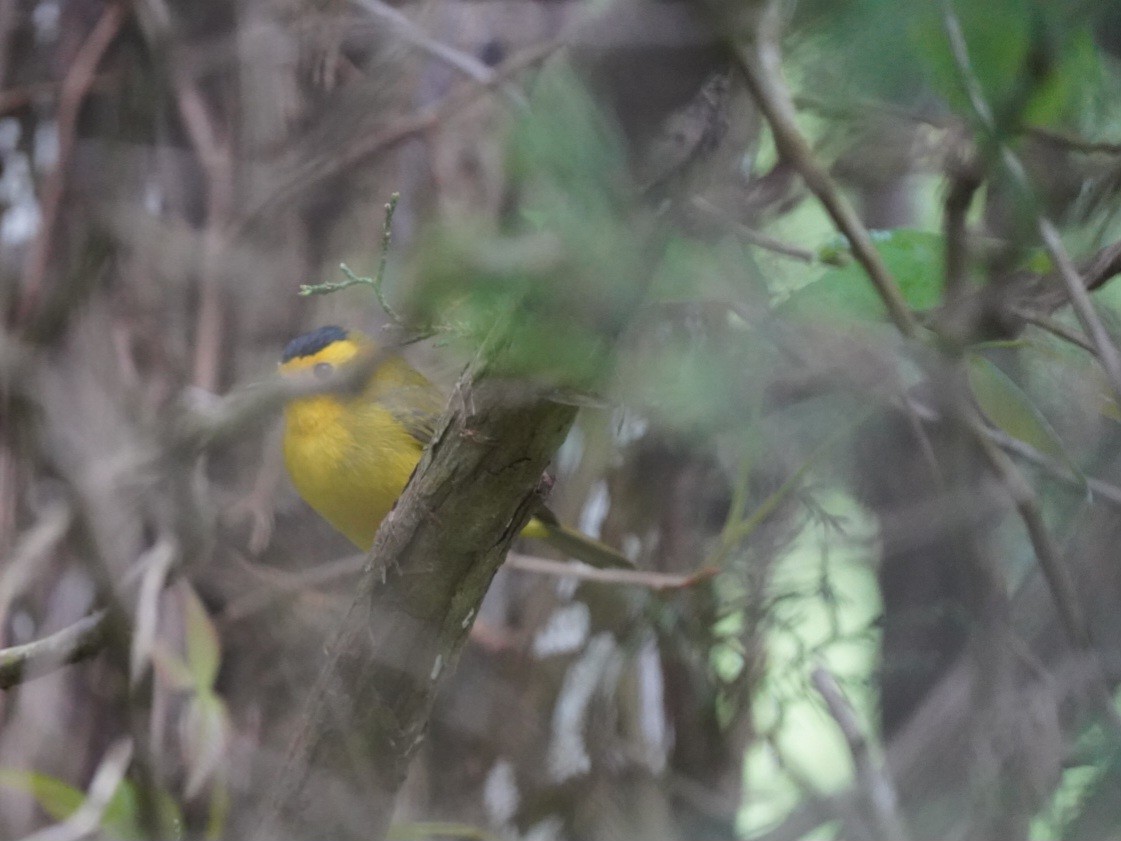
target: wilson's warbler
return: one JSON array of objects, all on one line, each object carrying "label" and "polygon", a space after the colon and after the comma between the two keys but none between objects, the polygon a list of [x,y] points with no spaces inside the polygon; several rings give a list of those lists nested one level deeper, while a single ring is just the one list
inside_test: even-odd
[{"label": "wilson's warbler", "polygon": [[[283,444],[285,463],[294,486],[305,501],[361,550],[370,549],[378,527],[403,490],[432,434],[444,402],[436,388],[399,356],[389,356],[378,363],[364,388],[357,394],[325,393],[291,400],[286,406]],[[283,352],[279,371],[286,376],[308,371],[325,378],[374,349],[372,340],[360,333],[328,325],[291,340]],[[555,521],[551,513],[544,509],[523,529],[522,536],[543,540],[578,559],[597,566],[631,566],[630,562],[615,550]]]}]

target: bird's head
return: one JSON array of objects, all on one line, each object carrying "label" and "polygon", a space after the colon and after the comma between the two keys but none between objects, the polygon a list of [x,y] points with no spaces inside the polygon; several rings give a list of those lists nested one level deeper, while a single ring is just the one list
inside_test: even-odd
[{"label": "bird's head", "polygon": [[368,344],[368,340],[362,335],[334,325],[329,325],[301,335],[288,342],[283,351],[280,364],[280,372],[285,375],[292,375],[310,371],[315,377],[325,379],[331,376],[336,369],[354,358],[362,347]]},{"label": "bird's head", "polygon": [[[322,327],[294,338],[284,347],[279,368],[281,374],[286,377],[311,376],[317,379],[327,380],[335,375],[336,371],[357,358],[361,353],[372,351],[372,344],[367,337],[356,331],[349,331],[334,325]],[[354,394],[348,398],[345,392],[336,391],[295,398],[288,402],[285,411],[289,433],[316,433],[346,417],[346,408]]]}]

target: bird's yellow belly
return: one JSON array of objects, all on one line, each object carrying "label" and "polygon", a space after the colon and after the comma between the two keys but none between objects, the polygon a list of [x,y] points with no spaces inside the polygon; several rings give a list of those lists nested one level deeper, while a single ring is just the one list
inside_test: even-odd
[{"label": "bird's yellow belly", "polygon": [[369,549],[380,524],[402,492],[418,461],[422,450],[418,442],[402,430],[379,430],[377,435],[358,437],[345,430],[335,429],[331,435],[321,429],[311,434],[301,434],[290,429],[285,434],[284,451],[286,466],[296,489],[312,508],[362,550]]}]

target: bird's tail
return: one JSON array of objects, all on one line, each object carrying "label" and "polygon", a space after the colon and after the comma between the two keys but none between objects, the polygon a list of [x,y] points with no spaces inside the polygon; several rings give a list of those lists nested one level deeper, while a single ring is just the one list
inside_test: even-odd
[{"label": "bird's tail", "polygon": [[598,568],[619,568],[634,569],[634,564],[617,550],[574,529],[561,524],[551,512],[546,510],[531,519],[522,532],[522,536],[540,540],[575,559]]}]

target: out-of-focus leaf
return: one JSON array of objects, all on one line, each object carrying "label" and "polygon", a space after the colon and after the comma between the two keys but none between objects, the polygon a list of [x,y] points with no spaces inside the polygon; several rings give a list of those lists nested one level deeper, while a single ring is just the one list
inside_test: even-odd
[{"label": "out-of-focus leaf", "polygon": [[226,828],[231,806],[230,788],[226,774],[219,772],[216,776],[212,788],[208,813],[206,833],[205,837],[210,841],[219,841],[226,837]]},{"label": "out-of-focus leaf", "polygon": [[[626,167],[626,154],[619,136],[596,105],[575,73],[562,63],[555,63],[545,70],[534,87],[530,106],[515,129],[511,138],[509,160],[511,174],[520,181],[538,188],[547,185],[549,194],[555,189],[580,203],[586,209],[602,209],[602,203],[611,199],[613,187],[622,188]],[[551,205],[548,210],[554,212],[563,209]]]},{"label": "out-of-focus leaf", "polygon": [[0,769],[0,785],[24,791],[32,795],[38,804],[49,817],[56,821],[63,821],[79,808],[85,797],[85,792],[49,775],[36,772],[11,769]]},{"label": "out-of-focus leaf", "polygon": [[[1088,19],[1073,3],[1064,1],[1041,3],[1034,0],[990,0],[986,3],[954,2],[953,7],[966,42],[971,69],[995,114],[1024,124],[1059,126],[1092,97],[1092,90],[1103,76]],[[958,111],[971,113],[959,70],[949,48],[940,3],[916,5],[910,34],[915,54],[927,70],[931,81]]]},{"label": "out-of-focus leaf", "polygon": [[[126,841],[142,841],[150,836],[142,828],[140,799],[136,786],[129,780],[124,780],[105,809],[102,822],[103,829],[108,834]],[[160,790],[156,792],[155,803],[160,830],[160,838],[175,841],[182,838],[184,833],[182,814],[177,803],[166,791]]]},{"label": "out-of-focus leaf", "polygon": [[[1069,119],[1091,101],[1106,76],[1092,34],[1094,5],[1070,0],[987,0],[983,3],[955,0],[952,5],[966,41],[971,67],[985,97],[998,116],[1038,125],[1057,125]],[[812,0],[800,5],[802,14],[814,16],[825,36],[808,88],[832,102],[838,98],[878,96],[900,102],[914,99],[917,89],[931,89],[960,113],[972,113],[958,68],[948,45],[942,2],[900,3],[895,0],[863,0],[859,3],[839,3],[834,0]]]},{"label": "out-of-focus leaf", "polygon": [[130,649],[130,678],[135,685],[144,674],[149,664],[158,626],[160,599],[168,572],[175,558],[175,547],[167,541],[161,541],[148,552],[140,561],[145,570],[141,583],[135,618],[135,628]]},{"label": "out-of-focus leaf", "polygon": [[[51,819],[58,822],[67,820],[85,801],[86,793],[52,776],[36,772],[0,768],[0,785],[25,791],[33,796],[38,804]],[[148,836],[141,828],[139,797],[135,786],[130,780],[124,780],[114,793],[102,815],[100,828],[106,837],[126,841],[140,841]],[[175,801],[163,790],[155,795],[162,837],[174,841],[183,837],[182,815]]]},{"label": "out-of-focus leaf", "polygon": [[450,220],[419,247],[414,319],[455,335],[476,346],[493,331],[496,322],[509,320],[510,352],[505,355],[511,367],[501,373],[580,387],[603,371],[607,340],[633,312],[636,282],[649,274],[652,265],[627,218],[634,197],[627,189],[628,168],[622,142],[575,73],[558,63],[544,70],[534,85],[530,106],[520,115],[508,141],[509,172],[519,208],[498,226],[483,226],[476,220]]},{"label": "out-of-focus leaf", "polygon": [[184,581],[178,586],[181,597],[186,639],[186,661],[196,685],[200,691],[211,689],[219,671],[221,655],[218,633],[205,608],[192,587]]},{"label": "out-of-focus leaf", "polygon": [[1065,447],[1049,422],[1019,386],[999,368],[985,357],[978,354],[970,354],[968,360],[968,378],[973,395],[985,416],[997,427],[1009,435],[1030,445],[1037,450],[1069,466],[1071,461]]},{"label": "out-of-focus leaf", "polygon": [[186,661],[170,650],[165,645],[157,643],[152,648],[150,655],[156,674],[169,686],[178,690],[190,690],[196,687],[194,675]]},{"label": "out-of-focus leaf", "polygon": [[461,838],[470,839],[474,841],[496,841],[496,835],[482,828],[468,824],[445,822],[413,822],[391,825],[386,836],[392,841],[415,841],[435,837]]},{"label": "out-of-focus leaf", "polygon": [[219,767],[225,755],[229,732],[228,712],[222,699],[210,690],[199,692],[188,701],[180,721],[180,731],[188,769],[188,775],[185,790],[188,797],[195,797]]},{"label": "out-of-focus leaf", "polygon": [[1103,391],[1099,410],[1102,415],[1121,424],[1121,409],[1116,400],[1112,395],[1105,391]]},{"label": "out-of-focus leaf", "polygon": [[[912,309],[920,310],[932,308],[939,303],[943,284],[943,237],[935,233],[906,229],[874,233],[874,245],[898,284],[905,300]],[[851,257],[847,264],[827,271],[817,280],[795,292],[780,307],[780,312],[798,315],[837,316],[866,320],[880,320],[886,316],[886,309],[866,273]],[[835,258],[848,253],[847,248],[834,244],[823,249],[823,254]]]}]

